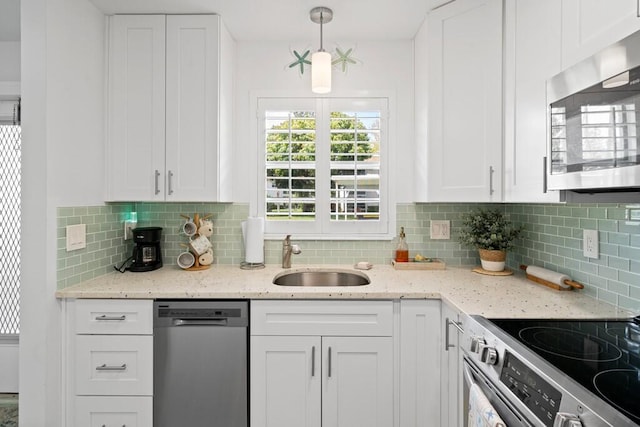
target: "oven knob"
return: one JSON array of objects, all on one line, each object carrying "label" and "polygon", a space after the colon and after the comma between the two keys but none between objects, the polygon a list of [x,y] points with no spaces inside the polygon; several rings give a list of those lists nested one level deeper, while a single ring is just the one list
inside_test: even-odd
[{"label": "oven knob", "polygon": [[479,353],[481,348],[485,346],[486,342],[485,342],[484,338],[477,336],[471,338],[470,351],[474,353]]},{"label": "oven knob", "polygon": [[582,427],[582,424],[580,420],[576,415],[567,413],[557,413],[554,422],[553,427]]},{"label": "oven knob", "polygon": [[496,365],[498,362],[498,353],[496,349],[492,347],[483,347],[481,357],[481,361],[489,365]]}]

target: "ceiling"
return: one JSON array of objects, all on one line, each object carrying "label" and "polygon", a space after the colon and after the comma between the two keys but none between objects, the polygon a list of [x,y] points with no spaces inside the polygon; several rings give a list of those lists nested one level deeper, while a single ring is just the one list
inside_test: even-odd
[{"label": "ceiling", "polygon": [[[335,14],[333,20],[324,26],[324,36],[326,40],[364,41],[387,40],[412,40],[427,13],[428,6],[435,0],[88,0],[105,14],[126,13],[216,13],[221,15],[225,24],[235,39],[243,41],[278,41],[315,39],[319,37],[319,26],[310,21],[309,12],[313,7],[322,6],[331,8]],[[0,41],[20,41],[20,0],[0,0]]]},{"label": "ceiling", "polygon": [[334,19],[323,28],[326,40],[412,40],[426,14],[428,0],[89,0],[106,14],[125,13],[219,13],[235,40],[250,41],[280,41],[306,39],[319,37],[319,26],[310,20],[309,13],[313,7],[322,6],[331,8],[334,13]]}]

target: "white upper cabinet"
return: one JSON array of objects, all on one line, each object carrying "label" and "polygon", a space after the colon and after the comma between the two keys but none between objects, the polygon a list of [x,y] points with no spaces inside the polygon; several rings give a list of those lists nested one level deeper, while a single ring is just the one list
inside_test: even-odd
[{"label": "white upper cabinet", "polygon": [[232,41],[217,15],[115,15],[110,18],[109,75],[109,132],[107,148],[107,200],[115,201],[228,201],[230,197],[230,132],[232,60],[231,47]]},{"label": "white upper cabinet", "polygon": [[416,36],[416,79],[426,78],[427,84],[416,88],[417,183],[416,202],[489,202],[502,200],[502,125],[503,121],[502,94],[502,0],[457,0],[429,12],[423,31]]},{"label": "white upper cabinet", "polygon": [[525,1],[507,0],[505,4],[505,89],[504,106],[505,110],[504,137],[504,202],[559,202],[560,192],[544,192],[545,171],[543,162],[546,155],[547,127],[546,80],[561,71],[561,3],[556,0],[533,0]]},{"label": "white upper cabinet", "polygon": [[592,55],[602,49],[618,41],[640,29],[639,6],[638,0],[617,0],[613,1],[593,0],[562,0],[562,68],[564,69]]}]

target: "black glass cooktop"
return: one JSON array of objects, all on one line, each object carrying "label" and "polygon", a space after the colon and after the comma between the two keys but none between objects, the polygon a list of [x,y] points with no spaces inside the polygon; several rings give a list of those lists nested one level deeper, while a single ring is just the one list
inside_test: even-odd
[{"label": "black glass cooktop", "polygon": [[491,321],[518,341],[589,390],[606,401],[640,425],[640,316],[628,321],[614,320],[567,320],[497,319]]}]

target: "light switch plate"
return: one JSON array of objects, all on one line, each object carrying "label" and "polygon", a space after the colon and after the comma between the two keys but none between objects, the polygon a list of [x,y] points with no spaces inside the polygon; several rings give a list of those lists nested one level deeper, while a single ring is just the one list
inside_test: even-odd
[{"label": "light switch plate", "polygon": [[430,220],[430,238],[434,240],[446,240],[450,239],[450,220]]},{"label": "light switch plate", "polygon": [[583,232],[583,256],[590,258],[597,259],[599,256],[598,245],[599,247],[598,230],[589,230],[585,229]]},{"label": "light switch plate", "polygon": [[67,252],[75,250],[82,249],[86,247],[86,224],[78,224],[76,225],[71,225],[66,227],[66,250]]}]

